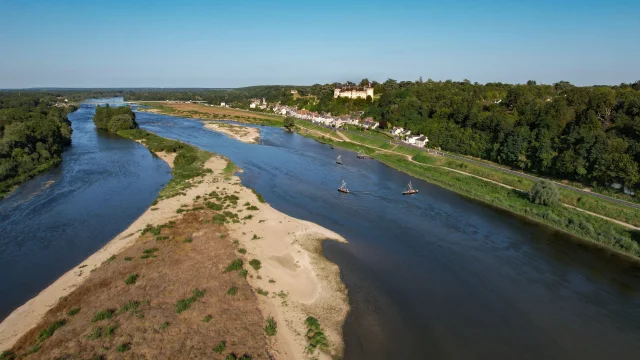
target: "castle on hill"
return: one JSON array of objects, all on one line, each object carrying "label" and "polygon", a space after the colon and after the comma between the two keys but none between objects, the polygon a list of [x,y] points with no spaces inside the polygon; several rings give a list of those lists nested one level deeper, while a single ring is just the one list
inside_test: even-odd
[{"label": "castle on hill", "polygon": [[356,99],[361,98],[365,99],[370,95],[372,99],[374,95],[374,90],[370,83],[369,85],[364,87],[360,86],[346,85],[337,85],[334,91],[334,98],[342,97],[346,97],[352,99]]}]

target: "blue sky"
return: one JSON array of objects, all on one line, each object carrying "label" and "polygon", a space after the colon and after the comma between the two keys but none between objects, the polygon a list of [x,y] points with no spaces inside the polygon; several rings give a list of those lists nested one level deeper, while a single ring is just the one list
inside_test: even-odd
[{"label": "blue sky", "polygon": [[70,1],[0,0],[0,88],[49,87],[231,87],[264,84],[312,84],[368,78],[374,80],[416,80],[421,76],[425,79],[520,83],[533,79],[545,84],[565,80],[579,85],[632,83],[640,78],[640,1],[545,0],[529,1],[497,1],[465,0],[441,1],[378,0],[268,1],[231,0],[221,1]]}]

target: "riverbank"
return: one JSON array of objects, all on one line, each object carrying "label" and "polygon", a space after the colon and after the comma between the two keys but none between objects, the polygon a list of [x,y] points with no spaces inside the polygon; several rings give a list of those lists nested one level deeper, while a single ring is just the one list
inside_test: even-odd
[{"label": "riverbank", "polygon": [[422,157],[417,161],[413,161],[414,156],[407,154],[399,154],[389,150],[375,148],[343,139],[339,141],[331,137],[306,133],[305,135],[324,143],[354,151],[361,151],[375,159],[389,166],[413,176],[417,177],[469,197],[492,205],[573,235],[583,240],[603,247],[636,262],[640,260],[640,247],[638,243],[639,234],[635,227],[627,224],[623,225],[609,219],[600,217],[596,214],[589,214],[582,209],[562,206],[549,207],[531,203],[528,199],[526,191],[515,189],[498,182],[458,170],[437,166],[433,157]]},{"label": "riverbank", "polygon": [[[137,353],[180,356],[185,350],[209,356],[214,348],[225,354],[249,354],[256,358],[302,359],[314,354],[322,359],[342,354],[342,324],[348,310],[345,286],[340,280],[338,267],[322,257],[320,244],[327,239],[345,241],[339,235],[313,224],[284,215],[261,201],[261,197],[240,184],[239,177],[233,176],[235,166],[223,158],[175,141],[166,139],[139,130],[120,133],[142,143],[172,165],[174,178],[159,194],[157,202],[116,238],[15,311],[0,326],[0,350],[12,349],[17,354],[36,353],[55,356],[81,351],[82,355],[123,350]],[[309,351],[305,319],[310,316],[318,319],[328,342],[322,353]],[[94,324],[95,315],[104,314],[105,321]],[[190,309],[184,314],[178,311],[180,305]],[[205,327],[211,321],[212,328]]]},{"label": "riverbank", "polygon": [[225,123],[219,123],[205,122],[205,128],[209,129],[213,131],[220,132],[230,137],[243,142],[248,143],[258,143],[260,136],[260,130],[256,128]]},{"label": "riverbank", "polygon": [[[534,182],[451,160],[441,161],[436,157],[427,155],[418,149],[403,147],[391,144],[385,139],[376,140],[352,134],[347,135],[298,120],[298,134],[326,143],[356,152],[362,150],[370,156],[398,170],[425,180],[472,198],[479,200],[552,227],[630,257],[637,261],[640,256],[640,235],[636,229],[640,224],[640,212],[633,209],[621,207],[601,199],[579,195],[565,189],[560,189],[561,201],[570,206],[551,208],[533,204],[525,197]],[[205,118],[210,117],[201,110],[209,107],[198,104],[191,104],[197,107],[191,110],[188,117]],[[165,114],[173,115],[174,108],[158,108]],[[502,185],[515,188],[519,191],[506,188]],[[620,221],[628,225],[621,225]]]}]

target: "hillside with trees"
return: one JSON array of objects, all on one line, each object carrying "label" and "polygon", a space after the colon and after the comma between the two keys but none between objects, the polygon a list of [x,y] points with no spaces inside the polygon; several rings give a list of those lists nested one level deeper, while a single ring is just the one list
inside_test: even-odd
[{"label": "hillside with trees", "polygon": [[56,97],[49,94],[19,93],[0,92],[0,199],[6,195],[15,186],[38,174],[57,166],[61,161],[61,155],[65,148],[71,144],[72,127],[67,115],[77,107],[61,105]]},{"label": "hillside with trees", "polygon": [[[146,92],[124,92],[128,100],[203,100],[215,105],[224,102],[238,108],[247,108],[251,98],[265,98],[268,102],[284,104],[319,112],[329,112],[334,115],[362,112],[362,117],[372,117],[378,121],[383,129],[398,126],[429,136],[428,146],[488,160],[514,168],[542,175],[603,187],[615,184],[638,189],[640,156],[640,82],[610,86],[579,87],[563,81],[550,85],[538,84],[534,81],[519,85],[496,83],[479,84],[466,81],[397,81],[390,79],[382,83],[373,82],[375,99],[333,99],[334,84],[303,86],[261,86],[233,89]],[[364,78],[359,85],[370,82]]]},{"label": "hillside with trees", "polygon": [[116,133],[121,130],[130,130],[139,128],[139,126],[135,119],[135,114],[129,106],[111,107],[107,104],[106,106],[98,106],[93,117],[93,121],[97,128],[111,132]]}]

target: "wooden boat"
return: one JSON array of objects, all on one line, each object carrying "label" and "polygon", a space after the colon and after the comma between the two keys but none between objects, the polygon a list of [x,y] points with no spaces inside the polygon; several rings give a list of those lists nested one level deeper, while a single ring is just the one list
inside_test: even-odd
[{"label": "wooden boat", "polygon": [[343,163],[340,155],[339,155],[336,160],[336,163],[340,165],[344,164]]},{"label": "wooden boat", "polygon": [[417,194],[418,192],[418,190],[413,188],[413,187],[410,181],[409,183],[405,189],[402,194],[405,195]]},{"label": "wooden boat", "polygon": [[365,159],[369,157],[368,156],[364,154],[362,150],[360,150],[357,156],[357,157],[361,159]]},{"label": "wooden boat", "polygon": [[349,193],[351,192],[347,189],[346,184],[346,183],[343,179],[341,187],[339,188],[338,189],[339,192],[345,193]]}]

